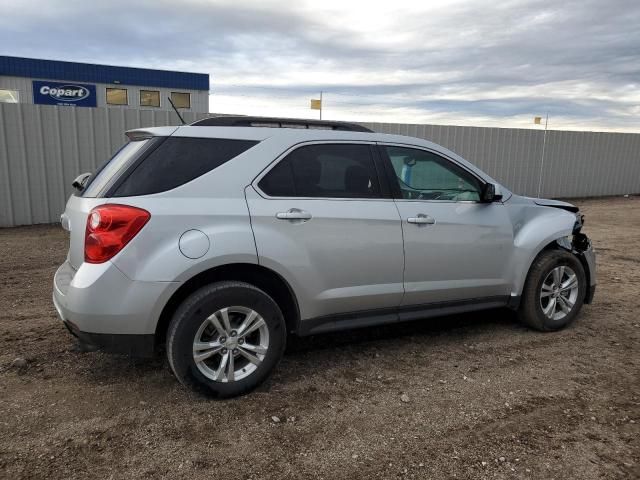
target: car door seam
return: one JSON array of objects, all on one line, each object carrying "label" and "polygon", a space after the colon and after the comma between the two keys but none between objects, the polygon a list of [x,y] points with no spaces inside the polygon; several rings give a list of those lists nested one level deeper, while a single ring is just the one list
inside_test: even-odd
[{"label": "car door seam", "polygon": [[398,212],[398,217],[400,222],[402,243],[403,257],[402,283],[402,295],[401,300],[398,306],[399,308],[403,303],[405,298],[406,292],[405,282],[406,264],[405,236],[404,235],[404,222],[396,201],[394,198],[393,202],[397,212]]},{"label": "car door seam", "polygon": [[245,205],[246,205],[249,218],[250,227],[252,235],[254,242],[254,246],[256,254],[256,263],[261,266],[260,256],[258,250],[257,242],[253,225],[252,217],[247,196],[247,188],[253,188],[251,184],[245,187],[243,193],[244,193]]}]

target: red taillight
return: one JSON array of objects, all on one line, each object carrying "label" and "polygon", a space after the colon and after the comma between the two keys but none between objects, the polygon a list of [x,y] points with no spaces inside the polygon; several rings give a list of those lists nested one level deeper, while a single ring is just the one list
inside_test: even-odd
[{"label": "red taillight", "polygon": [[107,204],[95,208],[90,212],[87,222],[85,236],[85,261],[89,263],[103,263],[117,254],[142,228],[150,218],[150,213],[142,209],[125,205]]}]

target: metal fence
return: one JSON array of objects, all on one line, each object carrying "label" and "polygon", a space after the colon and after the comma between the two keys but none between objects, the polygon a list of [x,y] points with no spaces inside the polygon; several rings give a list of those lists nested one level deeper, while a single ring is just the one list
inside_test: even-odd
[{"label": "metal fence", "polygon": [[537,196],[540,184],[540,196],[570,198],[640,193],[640,134],[592,132],[548,131],[546,141],[543,162],[542,153],[544,130],[449,126],[376,123],[365,123],[364,125],[378,132],[406,135],[427,139],[450,149],[473,163],[516,193],[524,195]]},{"label": "metal fence", "polygon": [[[71,191],[71,182],[79,173],[94,170],[117,150],[125,140],[124,131],[144,126],[178,125],[179,121],[173,112],[145,110],[103,108],[76,108],[20,104],[0,104],[0,227],[57,222]],[[364,123],[370,128],[379,132],[408,135],[427,139],[445,146],[471,161],[517,193],[536,196],[542,171],[541,195],[549,197],[577,197],[640,193],[640,134],[549,131],[546,140],[544,164],[541,169],[543,132],[538,130],[376,123]],[[183,114],[187,123],[206,116],[187,112]]]}]

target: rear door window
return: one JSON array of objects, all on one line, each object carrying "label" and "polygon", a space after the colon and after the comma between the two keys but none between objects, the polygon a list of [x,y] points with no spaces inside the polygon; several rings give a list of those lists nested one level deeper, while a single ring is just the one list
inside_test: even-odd
[{"label": "rear door window", "polygon": [[178,187],[216,168],[244,152],[258,143],[255,141],[228,139],[174,137],[168,137],[154,150],[144,157],[124,181],[115,187],[112,197],[138,196],[162,192]]},{"label": "rear door window", "polygon": [[341,198],[380,198],[380,187],[370,147],[366,144],[318,144],[300,147],[292,152],[275,166],[259,183],[260,189],[268,195],[275,197]]}]

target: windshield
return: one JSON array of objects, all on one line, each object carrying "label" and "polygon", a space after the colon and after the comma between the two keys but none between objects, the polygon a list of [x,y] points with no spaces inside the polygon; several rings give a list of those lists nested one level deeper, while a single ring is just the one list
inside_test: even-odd
[{"label": "windshield", "polygon": [[137,141],[131,141],[124,145],[111,159],[101,166],[89,180],[88,184],[82,193],[82,197],[97,197],[111,181],[113,179],[122,172],[132,159],[136,157],[137,155],[149,141],[148,139]]}]

